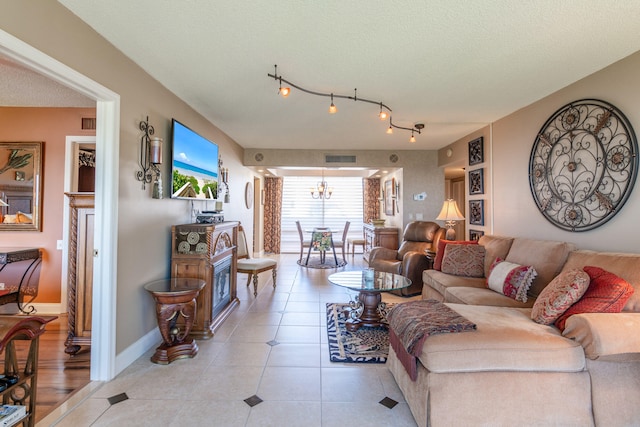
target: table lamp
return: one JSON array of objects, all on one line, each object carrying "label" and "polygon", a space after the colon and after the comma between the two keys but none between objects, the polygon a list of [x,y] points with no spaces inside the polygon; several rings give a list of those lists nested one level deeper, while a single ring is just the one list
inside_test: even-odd
[{"label": "table lamp", "polygon": [[461,220],[465,219],[458,208],[455,200],[451,199],[447,199],[444,203],[441,211],[435,220],[441,220],[445,222],[447,229],[445,238],[448,240],[455,240],[456,236],[455,230],[452,228],[455,226],[455,222]]}]

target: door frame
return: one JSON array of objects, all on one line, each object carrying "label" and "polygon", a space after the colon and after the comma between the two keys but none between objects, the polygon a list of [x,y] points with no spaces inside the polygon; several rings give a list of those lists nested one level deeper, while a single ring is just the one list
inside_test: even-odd
[{"label": "door frame", "polygon": [[92,342],[90,379],[96,381],[108,381],[116,376],[116,304],[118,200],[120,104],[120,96],[116,93],[6,32],[0,29],[0,53],[13,61],[96,101],[96,172],[95,211],[96,216],[94,260],[94,281],[92,315]]}]

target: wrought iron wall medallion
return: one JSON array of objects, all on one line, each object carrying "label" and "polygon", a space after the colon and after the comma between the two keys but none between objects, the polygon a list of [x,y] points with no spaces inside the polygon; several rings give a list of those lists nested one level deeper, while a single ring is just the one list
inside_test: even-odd
[{"label": "wrought iron wall medallion", "polygon": [[561,108],[552,115],[542,127],[535,140],[529,161],[529,179],[531,191],[536,204],[545,218],[558,227],[568,231],[587,231],[600,226],[612,218],[622,207],[630,195],[638,174],[638,144],[633,128],[622,112],[609,103],[592,98],[573,102]]}]

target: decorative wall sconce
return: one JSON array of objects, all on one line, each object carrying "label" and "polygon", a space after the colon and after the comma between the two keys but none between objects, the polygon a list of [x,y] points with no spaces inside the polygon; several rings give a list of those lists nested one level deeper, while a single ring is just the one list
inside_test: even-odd
[{"label": "decorative wall sconce", "polygon": [[338,110],[334,102],[334,98],[347,99],[364,102],[372,104],[379,105],[380,109],[378,116],[380,120],[384,120],[389,116],[389,126],[386,131],[387,134],[392,134],[394,129],[400,129],[410,131],[411,135],[409,142],[416,143],[415,134],[420,134],[425,126],[423,123],[416,123],[412,128],[395,125],[392,121],[391,113],[392,111],[390,107],[381,102],[358,97],[356,88],[353,96],[336,94],[337,93],[325,93],[314,91],[304,88],[289,81],[277,74],[277,64],[274,67],[274,74],[266,74],[270,77],[277,81],[279,84],[278,94],[285,98],[289,96],[291,92],[291,88],[282,86],[283,82],[301,91],[309,94],[318,96],[329,97],[331,101],[328,111],[331,114],[335,114]]},{"label": "decorative wall sconce", "polygon": [[229,171],[228,168],[223,168],[222,165],[223,163],[221,159],[219,159],[219,174],[222,186],[223,184],[225,188],[225,189],[224,203],[230,203],[230,195],[228,183],[228,175]]},{"label": "decorative wall sconce", "polygon": [[156,137],[152,137],[155,133],[153,126],[149,125],[148,115],[145,121],[140,122],[139,127],[144,133],[141,138],[140,145],[140,152],[139,163],[141,170],[136,172],[136,179],[142,182],[142,190],[146,189],[146,184],[151,182],[155,178],[152,197],[160,200],[163,196],[161,174],[158,167],[162,162],[162,138]]}]

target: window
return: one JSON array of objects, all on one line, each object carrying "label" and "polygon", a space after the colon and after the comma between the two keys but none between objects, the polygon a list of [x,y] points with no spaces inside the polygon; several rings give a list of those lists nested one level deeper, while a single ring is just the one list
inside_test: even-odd
[{"label": "window", "polygon": [[321,177],[303,177],[285,176],[283,180],[283,189],[281,235],[281,253],[295,253],[300,251],[300,242],[295,222],[300,221],[304,231],[321,226],[328,227],[339,235],[334,240],[340,240],[346,220],[351,222],[347,238],[363,238],[363,181],[361,177],[335,177],[325,178],[333,189],[331,199],[313,199],[309,190],[316,187]]}]

